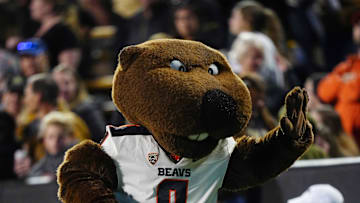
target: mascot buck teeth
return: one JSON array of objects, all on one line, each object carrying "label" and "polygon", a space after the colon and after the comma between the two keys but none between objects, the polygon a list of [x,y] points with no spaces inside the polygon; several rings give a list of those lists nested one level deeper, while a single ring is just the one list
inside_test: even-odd
[{"label": "mascot buck teeth", "polygon": [[148,202],[167,203],[171,200],[179,203],[192,202],[216,203],[218,190],[237,191],[263,183],[290,167],[307,149],[313,141],[311,126],[305,115],[308,99],[306,91],[297,87],[288,93],[285,99],[286,115],[281,118],[279,126],[273,129],[260,139],[243,135],[251,115],[251,101],[248,89],[239,77],[233,73],[225,57],[218,51],[198,42],[182,40],[155,40],[124,48],[119,55],[119,63],[114,76],[112,93],[113,103],[132,125],[116,127],[107,125],[106,135],[100,145],[88,140],[73,147],[66,153],[64,161],[58,170],[59,198],[64,202],[117,202],[115,195],[120,202]]}]

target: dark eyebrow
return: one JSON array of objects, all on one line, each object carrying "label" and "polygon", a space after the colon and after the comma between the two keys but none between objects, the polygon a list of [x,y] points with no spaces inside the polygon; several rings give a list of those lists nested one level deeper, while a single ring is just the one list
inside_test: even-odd
[{"label": "dark eyebrow", "polygon": [[201,68],[201,65],[199,64],[192,64],[189,66],[193,67],[200,66]]}]

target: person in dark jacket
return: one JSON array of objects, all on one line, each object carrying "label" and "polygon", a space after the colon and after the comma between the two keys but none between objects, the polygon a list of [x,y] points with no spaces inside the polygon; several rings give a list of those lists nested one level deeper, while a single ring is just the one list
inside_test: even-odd
[{"label": "person in dark jacket", "polygon": [[30,10],[31,18],[36,21],[40,23],[39,29],[35,32],[33,36],[42,39],[46,43],[48,50],[50,61],[50,69],[61,63],[77,68],[81,58],[81,53],[78,47],[78,43],[77,39],[75,35],[72,31],[62,20],[62,13],[65,11],[66,5],[65,1],[47,0],[32,0],[30,6]]},{"label": "person in dark jacket", "polygon": [[170,33],[171,23],[171,18],[168,17],[171,16],[170,10],[171,12],[170,6],[168,2],[163,0],[141,0],[142,9],[132,17],[129,20],[128,28],[129,30],[126,45],[131,45],[136,44],[147,41],[153,35],[157,33]]},{"label": "person in dark jacket", "polygon": [[0,169],[0,180],[3,180],[15,178],[15,173],[13,172],[14,156],[15,150],[17,149],[17,145],[15,141],[15,120],[8,113],[4,111],[0,111],[0,162],[2,163]]},{"label": "person in dark jacket", "polygon": [[92,140],[99,142],[102,138],[105,131],[105,119],[99,107],[95,103],[89,96],[84,85],[81,82],[74,70],[68,67],[61,65],[55,68],[52,75],[58,86],[60,90],[60,96],[69,106],[70,110],[75,113],[84,120],[88,127],[90,131]]}]

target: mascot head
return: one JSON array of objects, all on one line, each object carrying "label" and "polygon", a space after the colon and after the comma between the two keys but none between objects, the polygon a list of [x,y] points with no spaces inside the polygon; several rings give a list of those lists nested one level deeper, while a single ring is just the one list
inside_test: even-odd
[{"label": "mascot head", "polygon": [[241,79],[231,71],[229,64],[223,54],[201,43],[192,41],[170,39],[168,40],[157,40],[149,41],[139,45],[126,47],[119,53],[119,63],[113,81],[112,97],[116,106],[129,122],[147,127],[161,147],[170,153],[184,157],[198,159],[210,154],[217,145],[219,140],[232,136],[242,135],[250,118],[251,112],[251,101],[249,91]]}]

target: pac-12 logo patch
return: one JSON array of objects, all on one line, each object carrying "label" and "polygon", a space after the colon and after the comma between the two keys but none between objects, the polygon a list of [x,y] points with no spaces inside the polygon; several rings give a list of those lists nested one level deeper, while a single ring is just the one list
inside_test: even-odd
[{"label": "pac-12 logo patch", "polygon": [[159,154],[160,153],[154,152],[150,153],[148,153],[148,161],[153,165],[155,165],[158,160]]}]

